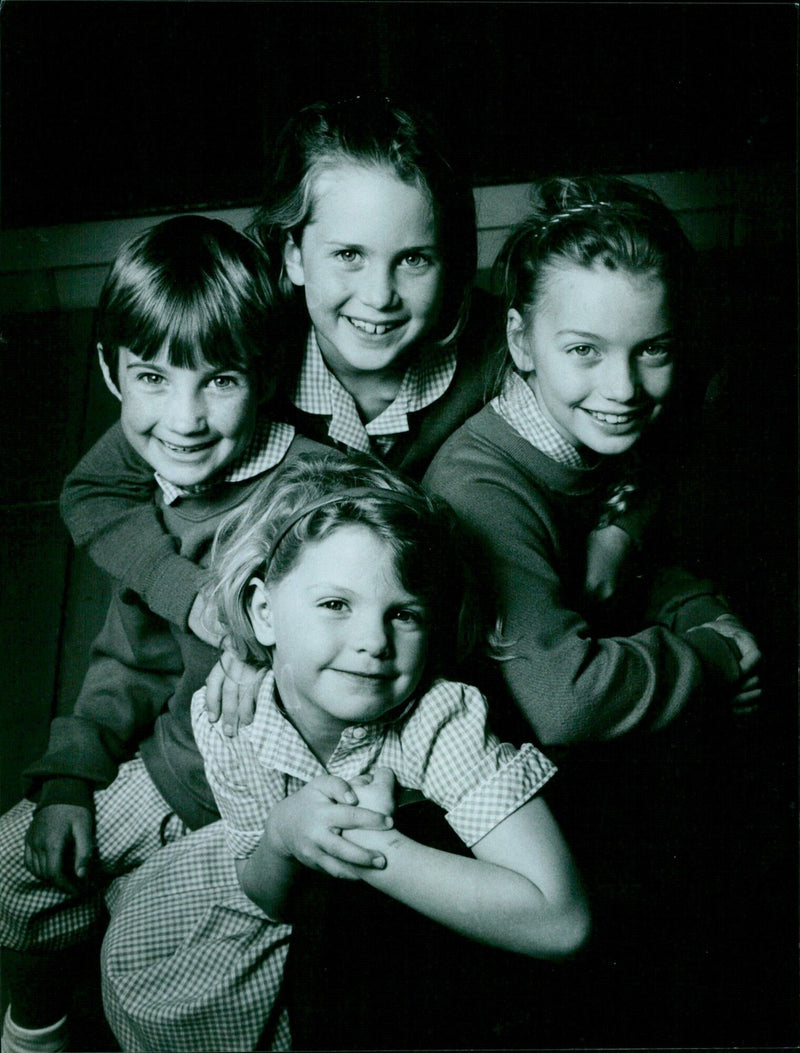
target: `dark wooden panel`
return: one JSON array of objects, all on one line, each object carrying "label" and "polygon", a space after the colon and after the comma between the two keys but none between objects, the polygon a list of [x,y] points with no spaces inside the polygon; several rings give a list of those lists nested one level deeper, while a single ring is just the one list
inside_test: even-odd
[{"label": "dark wooden panel", "polygon": [[3,214],[6,225],[20,226],[251,203],[260,195],[265,150],[289,112],[305,102],[373,90],[419,100],[435,112],[453,139],[465,148],[477,184],[523,181],[553,170],[654,171],[794,158],[797,11],[791,4],[369,3],[75,3],[5,0],[3,15]]},{"label": "dark wooden panel", "polygon": [[3,690],[0,711],[3,731],[0,740],[0,794],[3,811],[20,797],[20,773],[44,748],[52,712],[59,645],[68,544],[67,535],[59,520],[56,508],[51,505],[0,511],[0,580],[2,584],[2,605],[0,609],[0,652],[3,664]]}]

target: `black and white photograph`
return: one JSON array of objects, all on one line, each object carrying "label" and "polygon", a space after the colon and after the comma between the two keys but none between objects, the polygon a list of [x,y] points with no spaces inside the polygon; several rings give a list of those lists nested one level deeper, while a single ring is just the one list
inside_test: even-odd
[{"label": "black and white photograph", "polygon": [[588,3],[467,0],[0,0],[0,423],[7,468],[0,496],[0,618],[6,690],[0,704],[0,1053],[195,1053],[265,1051],[759,1051],[800,1049],[798,883],[798,452],[797,193],[798,6],[786,3]]}]

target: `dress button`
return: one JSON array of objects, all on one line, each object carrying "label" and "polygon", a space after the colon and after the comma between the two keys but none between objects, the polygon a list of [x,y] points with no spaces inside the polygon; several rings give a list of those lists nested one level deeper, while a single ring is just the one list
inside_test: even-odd
[{"label": "dress button", "polygon": [[357,726],[353,728],[351,733],[353,738],[357,740],[361,740],[365,737],[367,733],[365,728],[361,726]]}]

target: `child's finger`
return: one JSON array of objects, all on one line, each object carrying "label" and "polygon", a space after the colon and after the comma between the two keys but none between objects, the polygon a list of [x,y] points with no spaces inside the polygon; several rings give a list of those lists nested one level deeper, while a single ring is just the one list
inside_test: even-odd
[{"label": "child's finger", "polygon": [[350,783],[338,776],[328,775],[320,777],[314,781],[314,787],[324,796],[334,803],[346,805],[357,803],[357,797]]},{"label": "child's finger", "polygon": [[76,877],[80,879],[85,877],[94,852],[94,844],[90,825],[76,823],[73,830],[74,836],[74,868]]},{"label": "child's finger", "polygon": [[338,805],[335,814],[330,816],[331,821],[328,829],[365,829],[384,830],[393,826],[392,816],[360,806]]},{"label": "child's finger", "polygon": [[385,865],[385,857],[379,852],[361,847],[332,832],[330,837],[326,839],[321,846],[329,858],[357,867],[382,869]]},{"label": "child's finger", "polygon": [[44,864],[44,879],[49,881],[62,891],[71,894],[77,894],[78,888],[72,877],[72,872],[66,861],[69,851],[72,847],[72,842],[65,839],[60,842],[52,841],[48,844]]},{"label": "child's finger", "polygon": [[754,669],[761,659],[761,653],[753,637],[749,634],[745,632],[740,634],[736,638],[736,642],[742,655],[740,666],[744,674]]},{"label": "child's finger", "polygon": [[[239,724],[245,726],[252,723],[255,713],[256,699],[264,676],[259,676],[249,685],[243,689],[239,700],[238,713]],[[266,670],[263,671],[265,676]]]},{"label": "child's finger", "polygon": [[361,879],[362,875],[358,868],[344,863],[330,856],[326,856],[316,869],[334,878],[353,881],[357,881]]},{"label": "child's finger", "polygon": [[760,687],[760,676],[757,674],[753,674],[745,679],[738,687],[739,692],[750,690]]},{"label": "child's finger", "polygon": [[225,675],[220,662],[217,662],[209,674],[206,683],[205,706],[207,718],[213,723],[218,720],[221,714],[221,689],[225,679]]},{"label": "child's finger", "polygon": [[752,715],[758,712],[760,707],[757,701],[753,703],[747,703],[735,704],[732,711],[735,716],[747,716]]},{"label": "child's finger", "polygon": [[350,784],[353,789],[356,789],[370,785],[373,781],[373,777],[371,773],[364,773],[350,780]]},{"label": "child's finger", "polygon": [[762,694],[761,687],[739,692],[734,698],[734,702],[737,704],[753,702],[761,698]]},{"label": "child's finger", "polygon": [[239,707],[240,685],[226,676],[223,682],[221,690],[221,721],[224,733],[233,738],[238,730],[239,722]]}]

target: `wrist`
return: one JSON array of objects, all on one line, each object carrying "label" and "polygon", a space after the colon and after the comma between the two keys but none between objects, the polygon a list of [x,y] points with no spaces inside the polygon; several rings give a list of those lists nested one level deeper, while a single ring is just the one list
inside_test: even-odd
[{"label": "wrist", "polygon": [[393,828],[385,830],[375,830],[359,828],[342,830],[342,837],[363,848],[373,851],[377,851],[386,856],[388,851],[397,851],[401,844],[409,840],[406,836]]},{"label": "wrist", "polygon": [[283,833],[279,812],[279,804],[271,810],[266,822],[262,839],[262,844],[269,852],[273,856],[287,862],[295,863],[295,857],[289,848]]}]

